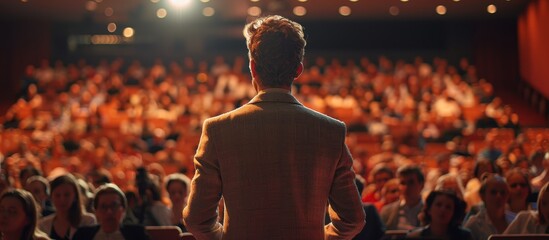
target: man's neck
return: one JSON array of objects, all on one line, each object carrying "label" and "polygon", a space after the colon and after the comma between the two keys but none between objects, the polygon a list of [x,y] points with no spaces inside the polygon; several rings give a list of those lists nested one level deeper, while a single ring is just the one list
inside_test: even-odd
[{"label": "man's neck", "polygon": [[422,197],[418,197],[416,198],[404,199],[404,201],[405,205],[409,207],[413,207],[417,205],[420,202],[421,198]]}]

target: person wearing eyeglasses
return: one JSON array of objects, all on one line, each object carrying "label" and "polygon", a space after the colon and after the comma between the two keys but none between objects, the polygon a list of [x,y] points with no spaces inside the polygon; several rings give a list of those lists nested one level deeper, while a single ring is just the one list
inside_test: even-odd
[{"label": "person wearing eyeglasses", "polygon": [[509,196],[509,188],[504,177],[497,174],[486,173],[481,177],[482,183],[479,192],[483,204],[479,212],[475,215],[470,217],[466,222],[464,226],[471,231],[475,240],[486,240],[491,234],[502,234],[512,220],[506,216],[505,209]]},{"label": "person wearing eyeglasses", "polygon": [[122,224],[122,220],[126,211],[127,205],[127,201],[123,192],[114,184],[108,183],[98,188],[96,191],[93,205],[96,211],[96,215],[99,225],[82,227],[78,229],[73,238],[73,239],[86,240],[113,239],[149,240],[149,238],[143,226],[139,225]]},{"label": "person wearing eyeglasses", "polygon": [[509,198],[506,209],[506,214],[513,216],[513,220],[520,211],[532,210],[536,208],[529,201],[529,197],[532,191],[531,190],[528,173],[518,168],[514,168],[507,172],[505,176],[509,187]]},{"label": "person wearing eyeglasses", "polygon": [[549,234],[549,194],[548,190],[549,186],[549,182],[547,182],[542,188],[539,193],[538,200],[537,199],[538,209],[537,211],[534,210],[522,211],[517,215],[515,219],[508,227],[504,232],[504,234]]}]

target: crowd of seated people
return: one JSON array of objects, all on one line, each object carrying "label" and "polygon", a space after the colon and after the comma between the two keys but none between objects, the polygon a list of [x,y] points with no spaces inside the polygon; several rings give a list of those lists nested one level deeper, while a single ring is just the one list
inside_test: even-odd
[{"label": "crowd of seated people", "polygon": [[[2,130],[0,190],[15,188],[31,191],[39,210],[40,219],[36,225],[37,231],[56,239],[72,239],[84,225],[95,234],[123,234],[135,224],[152,226],[165,225],[179,226],[185,232],[181,216],[193,171],[192,159],[204,119],[236,108],[246,103],[255,95],[243,57],[237,57],[231,66],[218,56],[210,67],[207,61],[194,62],[193,58],[185,58],[182,64],[157,60],[149,68],[136,61],[126,64],[123,60],[101,61],[96,67],[84,61],[66,65],[58,60],[52,68],[47,60],[38,67],[30,66],[26,69],[21,96],[2,118]],[[379,57],[377,65],[366,58],[342,64],[337,58],[329,62],[320,57],[306,63],[303,75],[295,82],[292,92],[305,106],[346,121],[349,130],[348,145],[355,159],[354,168],[360,185],[364,186],[362,198],[368,211],[374,211],[378,217],[369,219],[380,223],[367,225],[363,233],[372,232],[372,226],[380,226],[376,235],[385,230],[411,230],[410,236],[440,235],[441,230],[466,235],[468,221],[482,221],[492,217],[493,231],[485,234],[501,233],[521,211],[536,211],[535,196],[549,180],[548,134],[527,135],[518,122],[518,116],[495,95],[491,84],[477,75],[475,67],[463,58],[457,68],[438,57],[430,64],[417,57],[411,64],[401,60],[394,62],[385,57]],[[111,215],[124,211],[123,224],[110,230],[88,226],[101,224],[98,207]],[[102,205],[92,194],[103,187],[112,184],[108,191],[112,204]],[[498,174],[499,189],[492,191],[484,173]],[[454,210],[452,216],[440,220],[443,205]],[[486,200],[502,204],[483,207]],[[448,223],[446,227],[432,225],[433,221]],[[124,191],[124,198],[115,198],[118,190]],[[505,222],[493,222],[500,219],[503,208]],[[474,232],[473,238],[484,235]]]}]

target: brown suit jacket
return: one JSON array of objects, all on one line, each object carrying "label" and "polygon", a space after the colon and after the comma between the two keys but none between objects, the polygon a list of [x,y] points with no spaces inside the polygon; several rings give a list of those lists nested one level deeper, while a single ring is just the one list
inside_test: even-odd
[{"label": "brown suit jacket", "polygon": [[[184,220],[188,229],[198,239],[351,239],[363,228],[365,216],[354,180],[356,176],[352,170],[352,159],[345,142],[346,128],[342,122],[304,107],[287,91],[280,89],[269,89],[261,92],[247,104],[235,110],[204,121],[201,139],[194,160],[196,171],[192,183],[188,204],[184,211]],[[216,211],[221,196],[225,202],[224,225],[217,223],[218,215]],[[324,226],[324,217],[328,200],[330,204],[329,213],[333,223]]]}]

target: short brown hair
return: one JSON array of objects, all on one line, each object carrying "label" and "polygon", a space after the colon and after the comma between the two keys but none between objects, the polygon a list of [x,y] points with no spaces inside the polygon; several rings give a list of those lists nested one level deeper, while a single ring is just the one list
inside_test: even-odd
[{"label": "short brown hair", "polygon": [[247,24],[243,31],[249,52],[249,59],[255,61],[256,71],[260,79],[261,84],[267,87],[280,87],[291,86],[294,79],[298,68],[303,60],[306,42],[302,26],[299,24],[283,17],[276,15],[259,18]]}]

